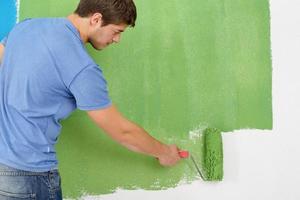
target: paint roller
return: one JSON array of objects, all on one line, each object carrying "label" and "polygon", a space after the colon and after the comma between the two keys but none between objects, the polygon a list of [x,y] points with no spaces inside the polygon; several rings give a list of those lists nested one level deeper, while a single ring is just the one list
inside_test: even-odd
[{"label": "paint roller", "polygon": [[198,163],[194,156],[188,151],[179,151],[179,154],[181,158],[190,158],[194,166],[201,178],[205,181],[221,181],[223,178],[223,149],[221,132],[218,129],[214,128],[206,128],[202,133],[203,145],[201,149],[202,153],[201,151],[202,159],[200,160],[204,163]]}]

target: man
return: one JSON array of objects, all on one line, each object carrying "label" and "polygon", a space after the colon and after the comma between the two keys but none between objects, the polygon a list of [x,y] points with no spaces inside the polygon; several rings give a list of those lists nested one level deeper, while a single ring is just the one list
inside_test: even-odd
[{"label": "man", "polygon": [[2,42],[0,46],[0,58],[1,62],[0,75],[0,199],[16,198],[29,199],[33,198],[40,199],[61,199],[60,177],[57,168],[57,161],[54,146],[60,131],[60,120],[65,118],[77,108],[86,111],[93,121],[112,138],[129,149],[134,151],[156,157],[162,166],[171,166],[177,163],[180,159],[176,145],[166,145],[153,138],[142,128],[122,116],[109,98],[106,83],[101,70],[87,53],[84,44],[89,43],[97,50],[101,50],[109,45],[120,41],[121,33],[125,31],[128,26],[134,26],[136,18],[136,9],[132,0],[81,0],[75,12],[66,18],[28,19],[16,25],[6,38]]}]

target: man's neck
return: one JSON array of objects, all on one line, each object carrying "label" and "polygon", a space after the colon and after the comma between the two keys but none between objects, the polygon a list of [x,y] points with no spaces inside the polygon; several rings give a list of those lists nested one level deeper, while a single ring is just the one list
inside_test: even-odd
[{"label": "man's neck", "polygon": [[88,28],[88,22],[89,24],[88,18],[83,18],[78,15],[73,13],[74,14],[71,14],[67,17],[75,27],[78,31],[83,42],[86,43],[88,42],[88,34],[87,36]]}]

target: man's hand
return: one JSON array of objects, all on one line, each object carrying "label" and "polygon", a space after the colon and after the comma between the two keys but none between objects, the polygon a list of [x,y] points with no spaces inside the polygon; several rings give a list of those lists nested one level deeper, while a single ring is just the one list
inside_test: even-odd
[{"label": "man's hand", "polygon": [[158,157],[158,159],[161,165],[166,166],[172,166],[178,163],[178,161],[182,158],[179,155],[179,150],[177,146],[175,145],[168,145],[165,153]]},{"label": "man's hand", "polygon": [[2,62],[3,55],[4,51],[4,47],[5,48],[3,44],[0,43],[0,65]]}]

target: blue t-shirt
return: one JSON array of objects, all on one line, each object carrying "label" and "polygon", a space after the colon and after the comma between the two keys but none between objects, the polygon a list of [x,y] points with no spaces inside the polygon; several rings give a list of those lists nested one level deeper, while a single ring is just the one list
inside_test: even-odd
[{"label": "blue t-shirt", "polygon": [[88,54],[77,30],[67,18],[42,18],[38,19],[28,19],[16,25],[6,38],[1,42],[5,45],[5,50],[0,69],[0,163],[22,170],[42,172],[57,168],[57,160],[54,146],[57,141],[61,128],[60,121],[68,116],[77,108],[81,110],[94,110],[104,108],[111,105],[111,101],[108,95],[107,85],[100,68]]}]

